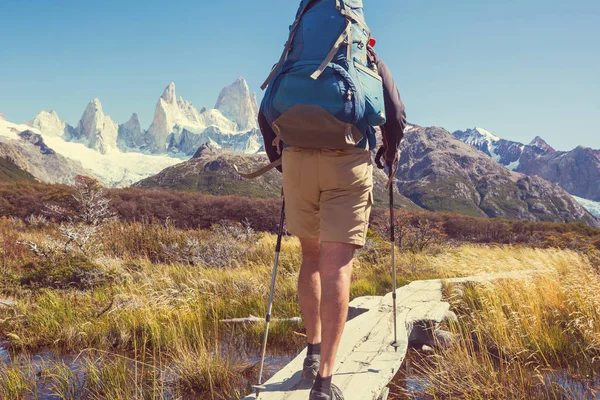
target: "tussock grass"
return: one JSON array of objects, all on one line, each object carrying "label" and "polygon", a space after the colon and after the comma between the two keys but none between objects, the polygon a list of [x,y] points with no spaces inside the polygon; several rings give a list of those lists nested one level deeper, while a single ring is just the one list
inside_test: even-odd
[{"label": "tussock grass", "polygon": [[35,396],[37,391],[36,388],[36,372],[30,362],[14,363],[7,365],[0,361],[0,398],[5,399],[25,399],[26,396]]},{"label": "tussock grass", "polygon": [[[500,259],[510,264],[512,269],[540,269],[548,272],[521,279],[505,279],[483,284],[461,286],[449,283],[445,289],[453,308],[459,316],[458,322],[450,325],[449,329],[458,337],[456,345],[446,350],[439,350],[435,355],[418,360],[413,367],[429,380],[424,393],[435,398],[493,399],[550,399],[583,398],[593,395],[592,388],[600,370],[600,276],[592,266],[587,256],[570,251],[529,249],[476,249],[467,247],[459,258],[468,260],[487,251],[486,259],[492,262],[483,268],[485,272],[495,271]],[[580,391],[574,392],[574,384],[561,385],[552,375],[558,372],[581,384]],[[494,262],[492,254],[498,257]]]}]

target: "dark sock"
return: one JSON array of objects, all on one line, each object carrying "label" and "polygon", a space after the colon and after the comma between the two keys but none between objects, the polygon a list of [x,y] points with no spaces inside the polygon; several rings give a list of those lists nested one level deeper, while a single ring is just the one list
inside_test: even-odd
[{"label": "dark sock", "polygon": [[309,356],[316,355],[320,355],[321,349],[321,343],[314,344],[310,344],[309,342],[308,346],[307,355]]},{"label": "dark sock", "polygon": [[313,386],[312,390],[316,392],[322,393],[328,396],[331,396],[331,390],[332,376],[330,376],[326,378],[321,377],[320,373],[318,373],[314,383]]}]

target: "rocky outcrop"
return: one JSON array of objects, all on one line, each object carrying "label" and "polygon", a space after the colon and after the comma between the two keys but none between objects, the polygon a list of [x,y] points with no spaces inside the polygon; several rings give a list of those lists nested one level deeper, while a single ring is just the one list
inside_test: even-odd
[{"label": "rocky outcrop", "polygon": [[540,153],[532,149],[525,151],[520,160],[518,171],[528,175],[535,175],[556,183],[573,195],[591,200],[600,201],[600,150],[595,150],[580,146],[568,152],[563,152],[551,151]]},{"label": "rocky outcrop", "polygon": [[236,171],[235,166],[244,171],[254,170],[267,163],[266,155],[250,155],[241,153],[225,152],[220,150],[213,144],[208,143],[197,150],[193,159],[166,169],[156,175],[138,182],[133,186],[145,188],[160,188],[199,192],[216,195],[238,195],[265,198],[278,198],[281,193],[281,174],[276,171],[271,171],[258,179],[250,181],[242,179]]},{"label": "rocky outcrop", "polygon": [[21,132],[17,135],[25,142],[30,143],[39,148],[40,153],[43,155],[53,155],[57,153],[54,150],[48,147],[44,141],[41,135],[28,130]]}]

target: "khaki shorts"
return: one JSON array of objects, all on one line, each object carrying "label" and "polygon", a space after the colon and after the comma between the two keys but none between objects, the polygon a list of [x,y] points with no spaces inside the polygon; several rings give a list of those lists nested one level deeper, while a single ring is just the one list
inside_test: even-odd
[{"label": "khaki shorts", "polygon": [[319,238],[324,242],[335,242],[352,244],[361,247],[365,244],[370,212],[373,201],[372,191],[373,185],[373,170],[370,152],[356,149],[348,150],[330,150],[304,149],[289,147],[284,149],[282,158],[283,164],[283,183],[286,208],[287,228],[290,233],[301,238]]}]

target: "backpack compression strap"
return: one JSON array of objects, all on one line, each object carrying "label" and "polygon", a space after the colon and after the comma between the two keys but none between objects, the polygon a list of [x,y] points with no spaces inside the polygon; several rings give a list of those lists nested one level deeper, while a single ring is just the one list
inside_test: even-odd
[{"label": "backpack compression strap", "polygon": [[322,74],[329,64],[333,59],[344,41],[347,40],[348,44],[348,52],[350,57],[352,47],[351,43],[352,29],[352,23],[350,19],[347,19],[346,28],[334,44],[332,48],[327,56],[323,61],[316,71],[310,77],[315,80]]},{"label": "backpack compression strap", "polygon": [[[266,89],[270,82],[282,66],[288,55],[302,18],[313,1],[311,0],[306,3],[304,7],[299,13],[290,30],[290,33],[281,56],[277,64],[273,68],[271,72],[265,81],[261,86],[262,91]],[[339,1],[341,0],[336,0],[336,6],[339,11]]]},{"label": "backpack compression strap", "polygon": [[279,70],[287,57],[293,40],[298,29],[300,21],[298,18],[294,23],[289,36],[288,40],[285,45],[283,52],[277,64],[273,68],[271,72],[264,82],[261,86],[261,89],[264,90],[266,89],[270,82]]},{"label": "backpack compression strap", "polygon": [[317,70],[310,77],[315,80],[321,75],[338,52],[341,45],[345,43],[347,47],[347,60],[352,60],[352,21],[357,23],[367,31],[370,36],[369,29],[365,21],[350,10],[345,7],[342,10],[340,0],[336,0],[336,7],[346,19],[347,23],[346,28],[342,33],[323,62],[321,64]]}]

